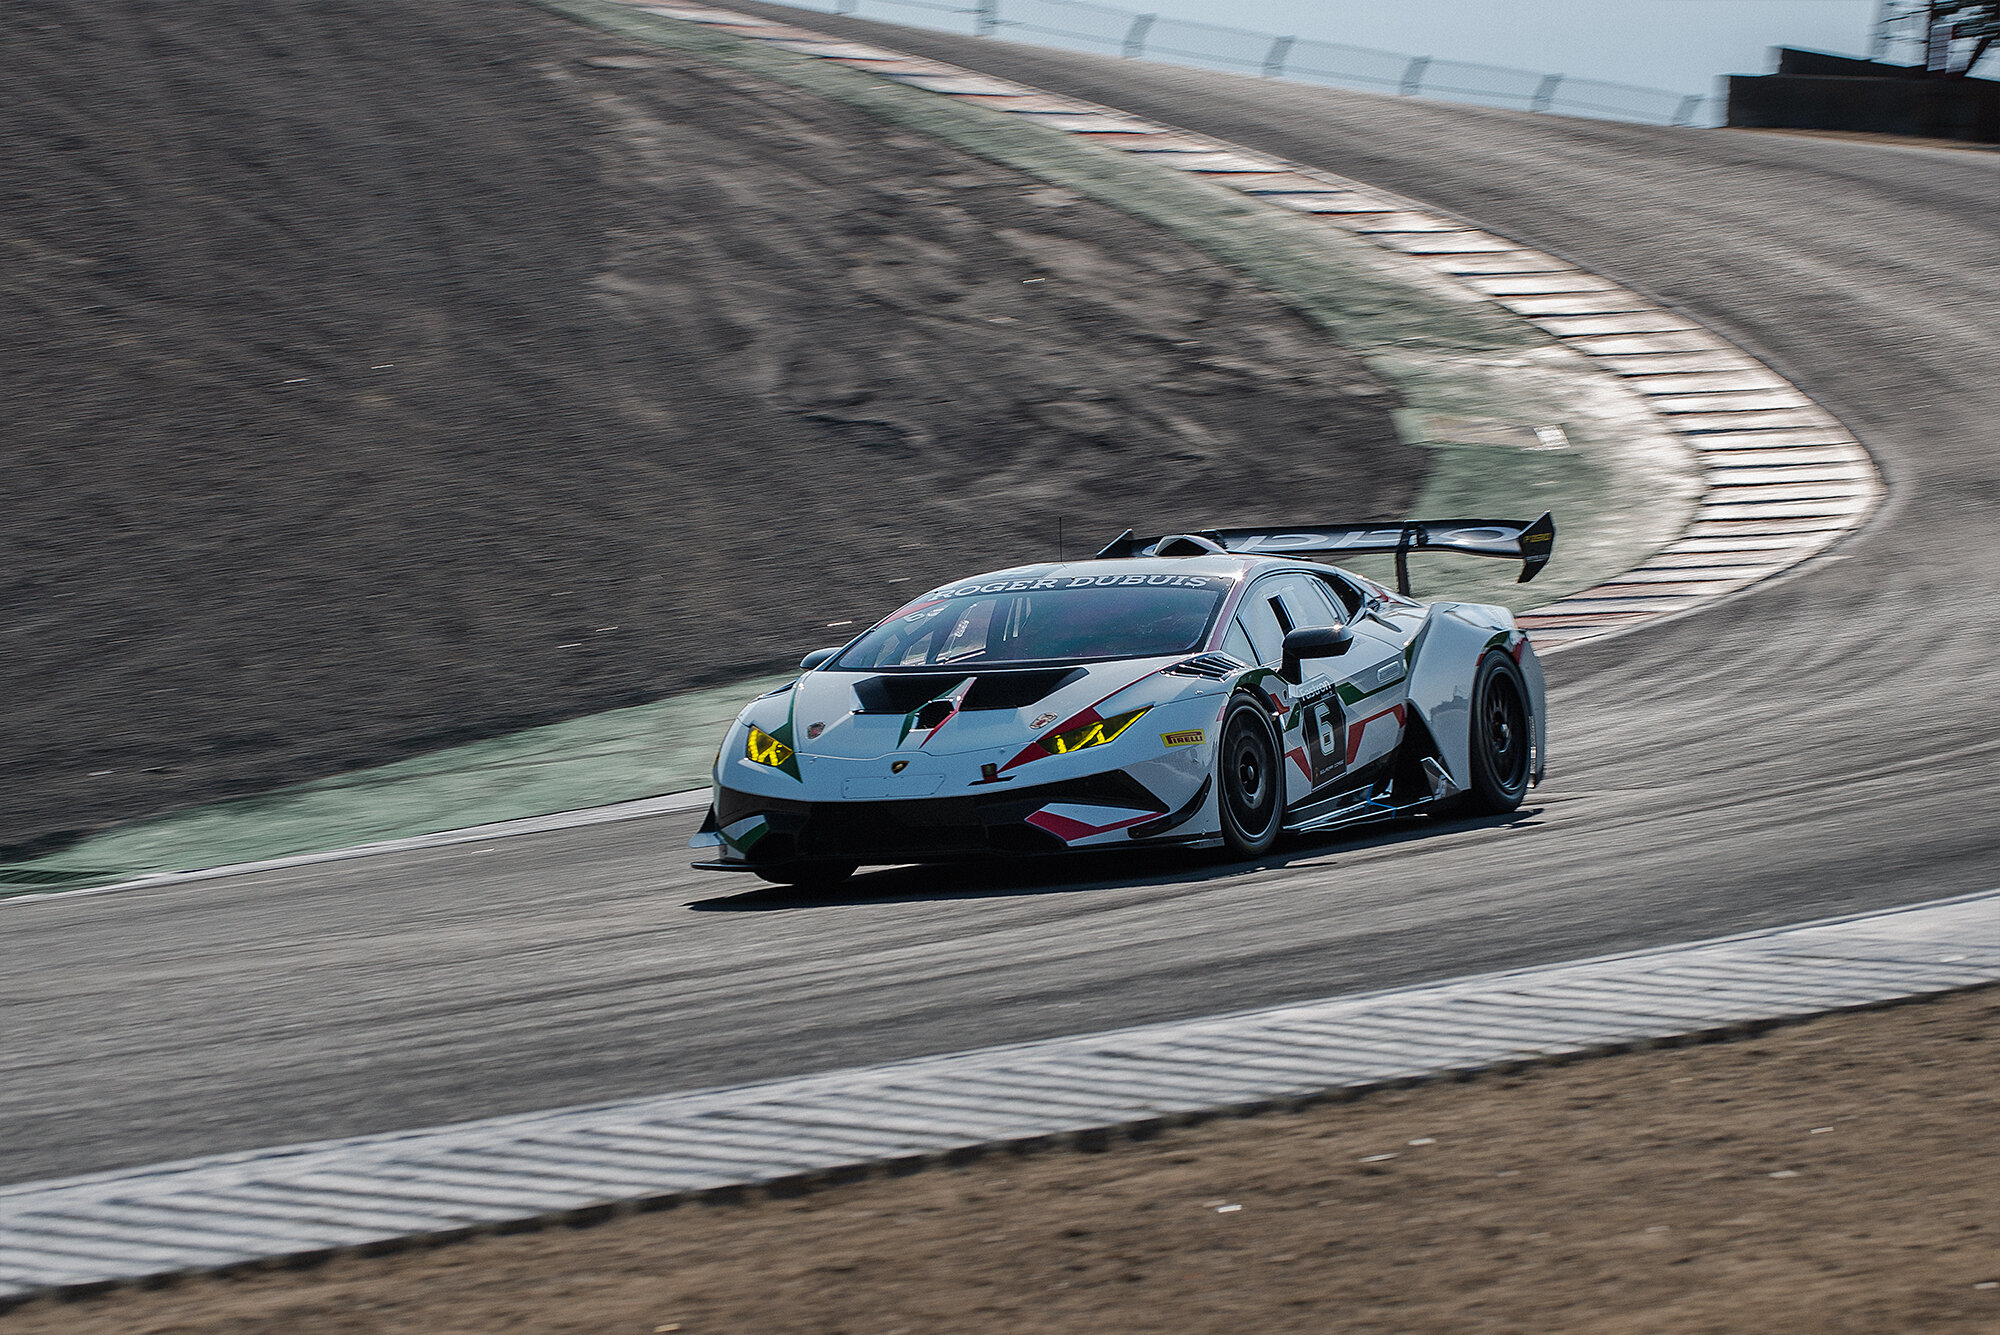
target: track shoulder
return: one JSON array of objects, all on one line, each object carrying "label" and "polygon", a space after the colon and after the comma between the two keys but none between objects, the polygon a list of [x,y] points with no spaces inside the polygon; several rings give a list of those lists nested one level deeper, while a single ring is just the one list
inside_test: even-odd
[{"label": "track shoulder", "polygon": [[557,1224],[614,1208],[846,1177],[895,1164],[904,1168],[1001,1146],[1135,1135],[1198,1115],[1285,1105],[1449,1075],[1734,1032],[2000,980],[2000,891],[1950,901],[1715,941],[1268,1010],[832,1072],[824,1075],[207,1159],[0,1189],[0,1302],[198,1270],[216,1270],[367,1245],[372,1250],[535,1221]]}]

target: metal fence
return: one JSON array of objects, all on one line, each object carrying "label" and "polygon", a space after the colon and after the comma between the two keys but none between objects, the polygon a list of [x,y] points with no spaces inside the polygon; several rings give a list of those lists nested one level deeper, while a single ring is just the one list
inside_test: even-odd
[{"label": "metal fence", "polygon": [[1420,96],[1493,107],[1659,124],[1713,124],[1711,98],[1692,94],[1298,38],[1138,12],[1082,0],[858,0],[778,0],[798,8],[899,22],[964,34],[1022,40],[1044,45],[1407,96]]}]

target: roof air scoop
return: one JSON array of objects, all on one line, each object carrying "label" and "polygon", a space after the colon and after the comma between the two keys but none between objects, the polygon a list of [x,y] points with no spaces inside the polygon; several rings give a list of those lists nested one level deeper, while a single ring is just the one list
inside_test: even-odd
[{"label": "roof air scoop", "polygon": [[1207,537],[1188,534],[1179,534],[1162,538],[1154,547],[1151,554],[1158,557],[1190,557],[1225,553],[1225,548],[1219,543]]}]

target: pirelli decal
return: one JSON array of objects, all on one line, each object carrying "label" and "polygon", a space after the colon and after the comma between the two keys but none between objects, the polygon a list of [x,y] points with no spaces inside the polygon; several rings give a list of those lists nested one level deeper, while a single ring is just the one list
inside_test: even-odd
[{"label": "pirelli decal", "polygon": [[1199,744],[1205,741],[1205,729],[1191,729],[1161,734],[1161,741],[1167,748]]}]

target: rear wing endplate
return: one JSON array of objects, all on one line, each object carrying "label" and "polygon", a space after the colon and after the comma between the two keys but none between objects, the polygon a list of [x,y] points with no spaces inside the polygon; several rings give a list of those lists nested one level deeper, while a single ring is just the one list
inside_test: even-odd
[{"label": "rear wing endplate", "polygon": [[1128,531],[1099,552],[1099,559],[1190,555],[1209,550],[1238,554],[1283,557],[1325,557],[1371,553],[1395,553],[1399,593],[1410,594],[1407,555],[1413,551],[1438,551],[1521,560],[1523,566],[1517,582],[1529,582],[1545,566],[1553,553],[1555,530],[1552,514],[1546,513],[1532,521],[1481,519],[1321,525],[1308,528],[1234,528],[1142,539]]}]

